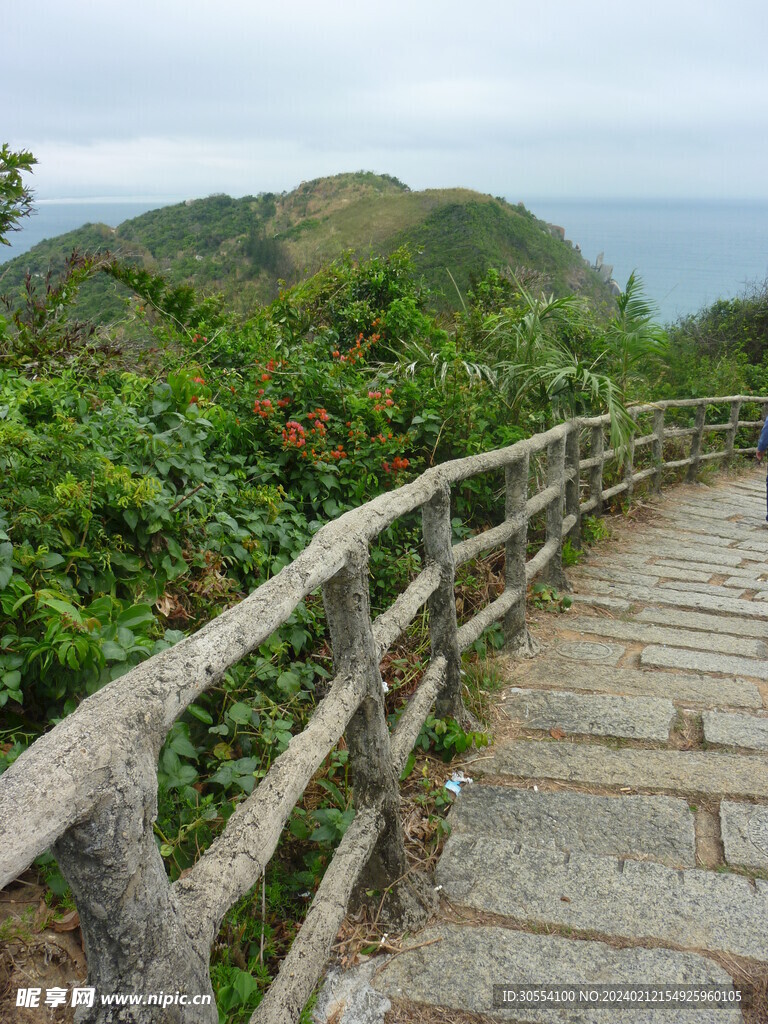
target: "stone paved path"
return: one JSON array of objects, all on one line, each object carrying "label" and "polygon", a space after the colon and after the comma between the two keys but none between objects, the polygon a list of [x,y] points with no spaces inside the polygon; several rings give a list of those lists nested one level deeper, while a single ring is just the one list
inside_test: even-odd
[{"label": "stone paved path", "polygon": [[510,685],[499,701],[503,719],[493,746],[470,765],[475,784],[465,787],[451,812],[452,831],[436,873],[445,903],[441,919],[409,941],[420,948],[393,958],[375,977],[374,986],[389,997],[479,1014],[484,1021],[702,1024],[768,1020],[768,1009],[580,1010],[492,1009],[493,984],[716,983],[727,986],[768,972],[768,536],[763,475],[755,473],[710,487],[686,485],[661,498],[650,523],[622,530],[623,538],[598,546],[584,563],[568,572],[576,600],[567,615],[539,614],[532,628],[542,650],[530,661],[505,661]]}]

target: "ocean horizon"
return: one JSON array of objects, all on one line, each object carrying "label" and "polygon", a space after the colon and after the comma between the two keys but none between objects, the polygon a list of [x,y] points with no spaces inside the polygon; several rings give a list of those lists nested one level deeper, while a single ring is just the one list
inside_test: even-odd
[{"label": "ocean horizon", "polygon": [[[651,199],[597,200],[536,198],[521,200],[536,217],[564,228],[566,236],[593,265],[601,253],[604,263],[613,267],[613,277],[622,288],[634,270],[643,280],[647,296],[655,303],[660,322],[671,323],[719,300],[740,296],[768,278],[768,201]],[[177,197],[104,197],[37,200],[34,214],[22,222],[21,230],[10,235],[11,245],[0,247],[0,264],[31,249],[37,243],[89,223],[104,223],[113,227],[144,212],[183,201]]]},{"label": "ocean horizon", "polygon": [[633,270],[642,278],[647,296],[656,304],[659,319],[666,324],[696,312],[718,300],[739,297],[768,279],[768,201],[651,199],[637,200],[564,200],[540,199],[524,203],[537,217],[564,228],[566,235],[592,264],[601,253],[605,264],[613,266],[613,277],[623,289]]}]

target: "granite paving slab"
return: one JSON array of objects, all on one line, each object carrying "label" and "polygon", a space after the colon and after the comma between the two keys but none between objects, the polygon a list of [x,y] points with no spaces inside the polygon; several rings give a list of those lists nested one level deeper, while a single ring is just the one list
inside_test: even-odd
[{"label": "granite paving slab", "polygon": [[500,744],[472,764],[472,775],[511,776],[516,778],[560,780],[592,786],[719,796],[735,796],[758,799],[768,799],[768,773],[764,756],[757,755],[665,749],[645,749],[630,747],[615,749],[596,743],[543,741],[522,739]]},{"label": "granite paving slab", "polygon": [[[727,547],[714,547],[697,544],[687,548],[679,543],[679,535],[670,535],[660,530],[653,530],[645,539],[642,551],[646,553],[652,552],[655,557],[667,557],[684,563],[704,561],[707,565],[730,565],[736,567],[745,563],[750,566],[768,565],[765,561],[758,558],[754,553],[737,551]],[[677,543],[671,543],[668,536],[673,540],[677,536]],[[627,546],[627,551],[636,550],[631,546]]]},{"label": "granite paving slab", "polygon": [[723,952],[765,961],[768,957],[765,929],[768,918],[768,881],[758,880],[753,884],[742,876],[696,869],[678,870],[652,862],[591,856],[587,854],[526,847],[501,837],[458,833],[449,837],[437,868],[436,879],[451,902],[523,921],[562,926],[614,936],[643,940],[658,939],[691,949]]},{"label": "granite paving slab", "polygon": [[607,609],[611,611],[623,612],[628,611],[632,608],[632,602],[625,599],[603,595],[593,595],[572,593],[569,595],[574,604],[580,604]]},{"label": "granite paving slab", "polygon": [[700,592],[675,589],[671,586],[667,587],[649,588],[610,582],[583,577],[578,580],[574,578],[573,583],[584,593],[594,593],[650,603],[669,605],[676,607],[743,616],[755,619],[768,620],[768,612],[763,603],[732,597],[722,597]]},{"label": "granite paving slab", "polygon": [[642,569],[626,565],[617,560],[613,569],[589,564],[580,566],[574,575],[591,577],[605,580],[637,584],[648,587],[656,587],[662,578],[673,578],[693,583],[708,584],[713,574],[712,570],[705,572],[684,570],[680,571],[671,570],[667,573],[663,572],[656,566],[646,566]]},{"label": "granite paving slab", "polygon": [[[669,514],[691,513],[698,518],[705,518],[720,521],[726,520],[731,521],[737,518],[741,520],[749,520],[753,511],[758,507],[758,502],[742,502],[718,500],[710,504],[698,504],[694,501],[675,501],[670,505]],[[752,505],[752,513],[749,509]]]},{"label": "granite paving slab", "polygon": [[[733,542],[727,538],[686,531],[668,524],[661,526],[651,523],[644,532],[644,547],[647,551],[651,546],[655,552],[657,548],[656,540],[682,548],[681,539],[685,534],[686,545],[689,549],[702,551],[709,550],[729,552]],[[638,541],[634,543],[643,543]]]},{"label": "granite paving slab", "polygon": [[601,665],[569,664],[546,654],[542,657],[526,665],[515,674],[515,682],[522,687],[535,687],[576,690],[584,692],[607,693],[668,698],[676,703],[686,705],[691,704],[710,707],[761,708],[763,703],[759,690],[754,683],[739,679],[729,680],[674,672],[652,671],[623,668],[618,672]]},{"label": "granite paving slab", "polygon": [[609,664],[616,666],[623,659],[627,649],[621,645],[610,643],[593,641],[556,639],[549,650],[549,655],[568,661]]},{"label": "granite paving slab", "polygon": [[713,653],[707,650],[693,651],[686,649],[650,645],[644,648],[640,655],[641,666],[671,668],[710,673],[717,673],[735,676],[744,676],[768,681],[768,662],[754,658],[742,657]]},{"label": "granite paving slab", "polygon": [[[666,590],[673,589],[679,592],[707,594],[715,597],[738,598],[743,594],[754,589],[749,582],[743,580],[736,584],[736,588],[729,588],[723,583],[713,584],[709,583],[678,581],[660,582],[659,587]],[[748,601],[752,598],[743,598]]]},{"label": "granite paving slab", "polygon": [[504,692],[501,708],[509,718],[526,728],[547,730],[558,728],[570,733],[666,741],[676,714],[676,709],[670,700],[641,697],[594,695],[559,691],[510,688]]},{"label": "granite paving slab", "polygon": [[689,537],[693,544],[699,536],[710,539],[715,538],[720,538],[735,542],[753,539],[753,535],[758,528],[727,521],[719,522],[690,515],[682,516],[665,516],[662,522]]},{"label": "granite paving slab", "polygon": [[[728,714],[708,710],[702,715],[705,741],[715,744],[741,747],[747,749],[768,751],[768,717],[761,717],[750,715]],[[768,763],[766,763],[766,771],[768,771]]]},{"label": "granite paving slab", "polygon": [[394,957],[373,977],[373,986],[391,999],[402,999],[485,1015],[519,1024],[735,1024],[743,1020],[741,1009],[679,1009],[670,1014],[669,1010],[601,1008],[531,1009],[493,1008],[493,985],[579,985],[657,983],[715,985],[731,988],[731,977],[713,961],[697,954],[660,949],[616,948],[599,941],[574,940],[490,926],[470,927],[442,924],[424,930],[410,939],[411,950]]},{"label": "granite paving slab", "polygon": [[760,563],[750,563],[746,568],[738,565],[726,566],[712,563],[677,560],[669,558],[656,558],[648,567],[663,576],[665,574],[660,570],[672,569],[685,574],[689,567],[695,571],[708,572],[710,576],[715,575],[727,575],[733,578],[745,578],[751,580],[758,580],[768,569]]},{"label": "granite paving slab", "polygon": [[747,539],[739,541],[735,546],[738,550],[756,552],[762,554],[768,554],[768,524],[764,524],[762,532],[766,535],[766,540]]},{"label": "granite paving slab", "polygon": [[754,593],[753,600],[768,600],[768,581],[764,580],[751,580],[747,581],[743,576],[738,577],[730,577],[723,581],[721,586],[728,589],[738,590],[742,592],[746,590]]},{"label": "granite paving slab", "polygon": [[575,616],[569,618],[563,625],[570,631],[645,643],[700,649],[705,646],[710,650],[756,658],[768,658],[768,645],[761,640],[708,633],[706,642],[699,631],[647,624],[631,620],[610,619],[604,616]]},{"label": "granite paving slab", "polygon": [[448,819],[453,832],[495,835],[528,846],[578,851],[597,856],[605,856],[649,858],[672,867],[695,866],[694,817],[687,802],[681,798],[637,796],[599,796],[575,792],[536,792],[530,789],[517,789],[506,786],[472,785],[463,788],[455,802]]},{"label": "granite paving slab", "polygon": [[731,865],[760,870],[768,870],[768,806],[723,800],[720,805],[721,830],[726,862]]},{"label": "granite paving slab", "polygon": [[768,636],[768,629],[763,622],[750,619],[741,619],[732,615],[718,615],[666,607],[649,606],[638,611],[633,617],[635,621],[653,623],[701,631],[708,634],[716,632],[720,635],[742,636],[758,639]]}]

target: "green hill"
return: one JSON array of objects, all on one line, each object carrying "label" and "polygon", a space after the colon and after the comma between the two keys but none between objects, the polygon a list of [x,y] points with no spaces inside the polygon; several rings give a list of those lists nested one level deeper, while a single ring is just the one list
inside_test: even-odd
[{"label": "green hill", "polygon": [[[49,269],[58,272],[71,250],[90,251],[104,249],[168,277],[174,283],[190,283],[204,293],[223,292],[230,308],[240,312],[276,297],[282,280],[290,285],[314,272],[325,262],[351,249],[355,254],[388,253],[405,244],[415,256],[416,268],[434,294],[434,306],[445,311],[456,307],[474,277],[483,275],[489,267],[527,268],[541,273],[546,288],[560,294],[579,290],[599,305],[610,300],[610,291],[570,245],[553,236],[548,227],[522,206],[465,189],[413,191],[394,177],[361,171],[306,182],[287,194],[264,193],[237,199],[221,194],[165,207],[124,222],[117,229],[92,224],[43,242],[5,265],[0,288],[7,295],[22,287],[26,271],[43,278]],[[116,282],[102,275],[82,290],[79,313],[104,322],[120,316],[126,292]]]}]

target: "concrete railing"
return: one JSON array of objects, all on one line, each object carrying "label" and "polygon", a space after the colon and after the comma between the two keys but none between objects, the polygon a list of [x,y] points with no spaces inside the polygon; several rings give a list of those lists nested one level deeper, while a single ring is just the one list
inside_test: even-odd
[{"label": "concrete railing", "polygon": [[[349,752],[356,816],[337,849],[294,944],[251,1022],[296,1021],[317,980],[357,884],[384,891],[408,873],[399,810],[399,775],[432,706],[439,717],[466,718],[461,695],[460,656],[493,622],[503,622],[507,644],[517,649],[526,645],[525,607],[527,586],[535,577],[562,586],[562,546],[566,536],[578,547],[582,514],[599,514],[610,497],[631,494],[643,480],[658,490],[665,470],[686,470],[692,480],[704,463],[756,451],[735,446],[739,429],[760,427],[761,420],[739,420],[743,404],[768,414],[768,398],[732,397],[663,402],[631,409],[636,427],[621,465],[605,441],[609,416],[570,421],[509,447],[446,463],[324,526],[297,559],[240,603],[176,646],[150,659],[81,703],[78,709],[26,750],[0,780],[0,818],[5,834],[0,850],[0,887],[9,883],[50,847],[73,891],[80,916],[91,986],[101,993],[175,992],[210,995],[210,949],[225,912],[258,882],[277,845],[289,815],[322,762],[344,735]],[[185,708],[281,626],[305,597],[322,588],[336,675],[305,729],[293,739],[249,797],[241,802],[218,837],[183,877],[170,884],[152,831],[157,809],[157,761],[168,730]],[[370,619],[368,553],[370,543],[399,517],[421,510],[425,567],[387,611]],[[387,727],[379,662],[426,603],[429,609],[431,657],[421,683],[391,733]],[[476,475],[504,471],[507,496],[502,524],[452,545],[451,488]],[[507,550],[504,592],[459,629],[453,592],[456,567],[502,545]],[[216,1007],[102,1008],[96,1005],[79,1019],[86,1021],[217,1022]],[[539,548],[530,556],[528,525],[535,515],[546,521]],[[706,423],[707,408],[730,406],[726,423]],[[694,410],[694,426],[675,426],[668,420],[686,410]],[[724,435],[717,451],[705,451],[708,437]],[[605,488],[604,477],[611,467],[619,482]],[[531,494],[530,480],[541,478],[542,486]]]}]

